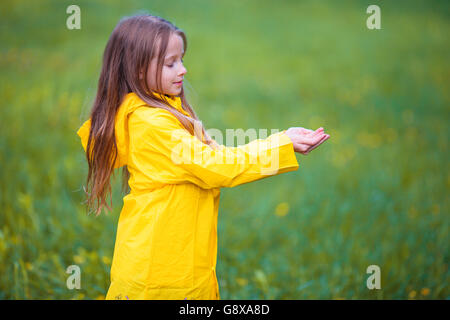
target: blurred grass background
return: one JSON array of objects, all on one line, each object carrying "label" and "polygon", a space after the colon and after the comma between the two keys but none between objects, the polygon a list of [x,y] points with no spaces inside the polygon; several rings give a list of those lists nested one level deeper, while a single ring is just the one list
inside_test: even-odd
[{"label": "blurred grass background", "polygon": [[[323,126],[331,139],[307,156],[297,155],[300,166],[298,171],[222,190],[218,227],[218,257],[217,272],[222,299],[449,299],[449,218],[448,195],[450,177],[448,161],[449,113],[449,63],[450,3],[446,1],[375,1],[381,9],[381,30],[366,29],[367,8],[373,1],[191,1],[17,1],[0,3],[0,66],[0,162],[2,166],[0,173],[0,299],[103,299],[107,290],[117,223],[122,204],[119,171],[114,179],[114,213],[96,218],[86,215],[82,189],[87,173],[87,163],[76,131],[87,118],[95,94],[103,50],[112,30],[121,17],[143,12],[160,15],[184,30],[189,38],[185,61],[187,71],[185,87],[189,99],[207,128],[232,129],[304,127],[314,129]],[[81,290],[68,290],[66,268],[73,263],[81,267]],[[72,3],[81,7],[81,30],[68,30],[66,9]],[[368,290],[366,268],[373,263],[381,268],[381,290]]]}]

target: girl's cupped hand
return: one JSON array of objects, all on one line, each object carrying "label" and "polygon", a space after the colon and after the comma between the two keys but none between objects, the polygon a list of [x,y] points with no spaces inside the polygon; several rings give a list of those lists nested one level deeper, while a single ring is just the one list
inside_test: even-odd
[{"label": "girl's cupped hand", "polygon": [[309,154],[309,152],[316,148],[325,141],[330,138],[330,135],[324,133],[324,129],[321,127],[314,131],[300,127],[292,127],[287,129],[285,133],[287,134],[293,143],[294,151],[305,155]]}]

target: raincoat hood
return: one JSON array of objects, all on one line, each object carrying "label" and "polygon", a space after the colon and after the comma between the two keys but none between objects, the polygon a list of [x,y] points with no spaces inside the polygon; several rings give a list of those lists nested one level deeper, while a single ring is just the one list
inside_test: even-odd
[{"label": "raincoat hood", "polygon": [[[123,100],[116,115],[115,124],[115,135],[118,152],[118,156],[115,163],[114,168],[118,168],[127,165],[127,161],[129,152],[129,143],[128,116],[138,108],[144,106],[148,106],[146,102],[139,98],[137,94],[132,92],[125,95]],[[76,133],[80,138],[83,147],[86,153],[91,124],[91,119],[86,120]],[[182,107],[181,98],[177,96],[173,97],[174,98],[165,95],[166,98],[172,106],[173,106],[179,111],[188,116],[190,116]],[[161,94],[154,92],[152,93],[161,99],[163,98]]]}]

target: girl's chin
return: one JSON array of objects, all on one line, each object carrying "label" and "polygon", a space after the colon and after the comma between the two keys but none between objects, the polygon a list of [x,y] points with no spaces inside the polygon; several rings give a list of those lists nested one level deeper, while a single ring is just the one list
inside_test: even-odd
[{"label": "girl's chin", "polygon": [[180,91],[182,91],[180,87],[179,89],[174,90],[169,94],[171,95],[175,95],[173,96],[178,95],[182,92]]},{"label": "girl's chin", "polygon": [[173,97],[178,96],[181,92],[182,91],[177,91],[179,92],[170,92],[164,94],[171,97]]}]

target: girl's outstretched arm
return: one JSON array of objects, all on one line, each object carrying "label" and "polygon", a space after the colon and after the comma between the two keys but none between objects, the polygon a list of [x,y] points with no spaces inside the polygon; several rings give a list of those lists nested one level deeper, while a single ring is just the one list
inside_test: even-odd
[{"label": "girl's outstretched arm", "polygon": [[175,117],[163,110],[148,108],[139,108],[130,115],[129,121],[130,143],[130,152],[134,162],[139,162],[139,167],[146,167],[153,175],[152,179],[174,184],[190,182],[206,189],[235,186],[286,172],[297,170],[299,166],[296,157],[292,140],[284,131],[273,134],[265,139],[257,139],[245,145],[234,147],[228,147],[221,145],[219,149],[215,149],[204,143],[184,129]]}]

